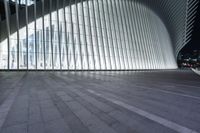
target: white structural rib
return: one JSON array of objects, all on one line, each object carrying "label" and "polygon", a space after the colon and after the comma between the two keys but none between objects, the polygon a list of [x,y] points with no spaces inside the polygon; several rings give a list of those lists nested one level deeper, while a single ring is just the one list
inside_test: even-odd
[{"label": "white structural rib", "polygon": [[16,13],[10,14],[9,0],[4,0],[5,12],[5,20],[0,21],[0,69],[7,69],[56,70],[124,70],[147,69],[177,69],[176,58],[179,52],[191,39],[193,29],[199,0],[33,0],[30,4],[29,0],[25,0],[24,5],[18,5],[17,0],[12,0],[15,2]]}]

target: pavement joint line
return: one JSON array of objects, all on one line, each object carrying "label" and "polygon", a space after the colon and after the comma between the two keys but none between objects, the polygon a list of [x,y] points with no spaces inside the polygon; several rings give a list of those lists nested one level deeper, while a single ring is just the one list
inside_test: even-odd
[{"label": "pavement joint line", "polygon": [[178,93],[170,91],[162,90],[158,90],[157,88],[158,91],[171,94],[175,95],[180,96],[191,98],[195,99],[200,100],[200,97],[194,96],[191,95]]},{"label": "pavement joint line", "polygon": [[[187,87],[200,88],[199,86],[188,85],[179,83],[175,83],[167,82],[169,84],[178,86]],[[198,71],[194,69],[191,69],[194,71],[198,74],[200,75],[200,71]],[[167,83],[162,81],[161,83],[162,84],[160,85],[165,84]],[[184,83],[188,83],[190,82],[184,81]],[[152,81],[156,83],[159,81]]]},{"label": "pavement joint line", "polygon": [[[17,89],[16,89],[10,94],[9,95],[7,98],[0,107],[0,113],[1,111],[3,112],[1,113],[0,114],[0,117],[3,119],[0,119],[0,131],[6,119],[6,117],[8,114],[11,107],[14,102],[15,99],[12,97],[16,97],[18,93],[19,89],[18,87]],[[6,105],[6,110],[5,108]]]},{"label": "pavement joint line", "polygon": [[[200,97],[196,96],[194,96],[186,94],[179,93],[171,91],[165,90],[155,89],[147,87],[140,86],[138,85],[134,85],[134,87],[139,87],[140,88],[147,89],[155,91],[160,92],[171,94],[184,97],[191,98],[198,100],[200,100]],[[180,86],[185,86],[194,87],[197,88],[195,87],[200,88],[196,86],[184,85],[177,85]]]},{"label": "pavement joint line", "polygon": [[0,122],[0,132],[1,130],[3,125],[10,110],[15,100],[15,98],[16,98],[21,87],[22,86],[18,83],[23,79],[23,77],[21,78],[16,82],[13,84],[11,88],[14,88],[12,92],[11,92],[0,106],[0,119],[1,117]]},{"label": "pavement joint line", "polygon": [[89,89],[86,90],[91,93],[107,100],[122,107],[127,109],[139,115],[149,119],[164,126],[169,128],[180,133],[198,133],[198,132],[192,129],[185,127],[174,122],[161,117],[148,112],[140,109],[138,108],[123,102],[107,96],[103,95],[102,94]]},{"label": "pavement joint line", "polygon": [[179,93],[171,91],[159,89],[154,89],[156,88],[152,89],[154,88],[140,86],[135,85],[135,87],[137,87],[143,89],[150,90],[154,91],[161,92],[169,94],[171,94],[184,97],[189,98],[195,99],[199,101],[200,99],[200,97],[196,96],[189,95],[187,94]]},{"label": "pavement joint line", "polygon": [[166,93],[175,95],[184,97],[191,98],[195,99],[200,100],[200,97],[196,96],[189,95],[187,94],[183,94],[171,91],[158,89],[148,88],[150,87],[135,86],[143,89],[144,89],[156,91]]}]

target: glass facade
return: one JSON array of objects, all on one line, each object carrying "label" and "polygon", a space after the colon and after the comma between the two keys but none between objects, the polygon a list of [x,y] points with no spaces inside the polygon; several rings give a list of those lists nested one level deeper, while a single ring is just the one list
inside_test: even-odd
[{"label": "glass facade", "polygon": [[17,2],[17,4],[25,5],[29,5],[27,6],[34,4],[34,0],[6,0],[8,1]]},{"label": "glass facade", "polygon": [[[56,0],[56,5],[53,5],[51,0],[47,3],[43,0],[39,2],[34,1],[30,5],[25,3],[25,9],[16,13],[16,23],[17,31],[13,33],[8,34],[8,38],[3,40],[0,45],[0,69],[19,69],[42,70],[122,70],[145,69],[172,69],[177,67],[173,52],[171,41],[167,29],[159,17],[152,11],[150,9],[139,3],[128,0],[88,0],[80,1]],[[24,13],[25,15],[23,19],[17,18],[18,13]],[[36,10],[37,6],[41,6],[40,10]],[[24,26],[20,26],[25,22]],[[32,20],[31,16],[35,18]]]}]

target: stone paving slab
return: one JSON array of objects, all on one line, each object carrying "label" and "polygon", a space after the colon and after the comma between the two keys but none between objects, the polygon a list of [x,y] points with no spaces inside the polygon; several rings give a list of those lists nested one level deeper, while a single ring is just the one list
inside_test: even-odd
[{"label": "stone paving slab", "polygon": [[[189,71],[169,70],[171,71],[133,72],[61,72],[17,72],[12,74],[0,73],[1,77],[0,86],[0,96],[4,97],[0,99],[0,133],[157,133],[173,133],[178,132],[152,120],[131,111],[128,107],[136,107],[147,112],[155,115],[198,132],[200,132],[200,115],[200,106],[198,98],[200,98],[200,77]],[[88,90],[96,92],[96,94],[90,93]],[[100,97],[98,94],[104,95]],[[117,99],[114,103],[113,99]],[[112,100],[107,99],[112,97]]]}]

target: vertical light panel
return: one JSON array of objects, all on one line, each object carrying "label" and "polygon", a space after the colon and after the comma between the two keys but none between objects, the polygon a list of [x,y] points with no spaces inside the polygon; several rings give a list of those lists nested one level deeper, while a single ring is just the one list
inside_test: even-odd
[{"label": "vertical light panel", "polygon": [[26,48],[25,53],[25,57],[26,55],[24,62],[25,60],[25,66],[26,64],[25,69],[29,69],[28,59],[29,55],[28,51],[29,47],[29,37],[28,22],[28,11],[27,0],[25,0],[25,14],[26,28],[25,27],[26,31],[26,34],[24,47],[26,47],[25,50]]},{"label": "vertical light panel", "polygon": [[19,28],[20,30],[19,23],[19,7],[17,3],[17,0],[15,0],[15,4],[16,14],[16,20],[17,34],[17,41],[16,39],[17,47],[17,69],[19,69]]},{"label": "vertical light panel", "polygon": [[47,70],[52,69],[53,64],[52,61],[52,56],[53,52],[52,52],[51,37],[52,39],[51,34],[51,20],[50,22],[51,18],[49,13],[51,10],[50,11],[51,2],[49,1],[44,1],[44,4],[43,5],[46,10],[42,11],[45,12],[42,14],[46,14],[48,15],[44,15],[44,26],[43,24],[44,33],[43,33],[45,37],[44,42],[44,55],[45,59],[44,57],[45,69]]},{"label": "vertical light panel", "polygon": [[[35,28],[35,21],[31,22],[34,17],[35,19],[35,5],[33,5],[33,8],[28,8],[28,6],[26,6],[27,16],[27,39],[28,37],[27,43],[28,41],[27,46],[27,63],[28,61],[27,66],[28,64],[27,69],[36,69],[36,53],[35,49],[36,51],[35,45],[36,47],[35,34],[36,36],[35,31],[36,31]],[[33,18],[32,18],[29,16],[33,16]],[[29,1],[25,2],[28,3],[28,2]],[[32,23],[29,23],[30,22]]]},{"label": "vertical light panel", "polygon": [[8,6],[9,6],[7,1],[5,0],[4,1],[4,5],[5,13],[6,21],[5,19],[6,23],[6,35],[7,39],[4,39],[6,40],[2,43],[0,44],[2,45],[1,48],[2,50],[3,48],[2,54],[3,52],[2,56],[4,57],[0,57],[3,59],[1,61],[3,62],[3,66],[1,68],[5,69],[9,69],[10,64],[9,60],[10,60],[9,50],[10,52],[10,26],[9,17],[10,19],[9,14],[10,12]]},{"label": "vertical light panel", "polygon": [[[18,36],[19,38],[18,34],[19,35],[17,31],[15,34],[10,35],[9,44],[10,42],[9,47],[9,63],[10,61],[9,66],[10,64],[9,69],[17,69],[17,63],[18,65],[17,61],[17,57],[18,53],[17,55],[18,51],[17,53],[18,50],[17,50],[19,42],[18,44]],[[17,27],[17,20],[18,16],[16,13],[16,16],[11,19],[10,17],[9,19],[10,23],[9,21],[10,27],[10,32],[11,32],[19,27]],[[13,25],[12,27],[12,21],[15,21],[16,23],[16,25]],[[16,8],[13,10],[17,10],[16,3],[15,6],[12,8]]]}]

